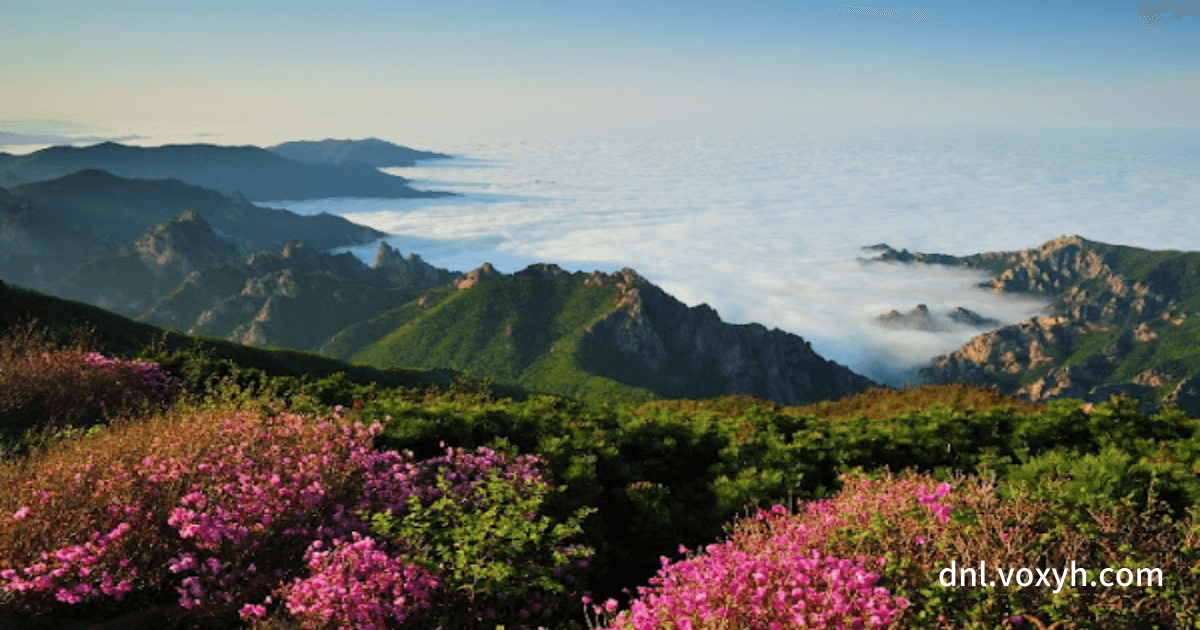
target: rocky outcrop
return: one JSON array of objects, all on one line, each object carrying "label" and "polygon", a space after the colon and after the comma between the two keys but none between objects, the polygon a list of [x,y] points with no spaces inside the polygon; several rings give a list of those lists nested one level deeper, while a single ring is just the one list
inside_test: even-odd
[{"label": "rocky outcrop", "polygon": [[500,275],[498,271],[489,263],[485,262],[483,265],[452,281],[452,285],[459,290],[468,290],[478,285],[480,281],[486,278]]},{"label": "rocky outcrop", "polygon": [[1156,252],[1092,242],[1077,236],[1063,236],[1031,250],[959,256],[914,254],[881,245],[873,249],[881,252],[874,260],[950,265],[991,271],[996,275],[980,286],[999,292],[1041,294],[1050,299],[1053,315],[1037,317],[978,336],[951,354],[934,359],[920,374],[929,382],[967,381],[992,384],[1035,401],[1063,397],[1100,401],[1114,394],[1151,400],[1173,382],[1194,376],[1194,361],[1164,358],[1157,350],[1164,343],[1186,348],[1197,346],[1187,322],[1194,314],[1187,309],[1200,294],[1190,277],[1200,261],[1200,253]]},{"label": "rocky outcrop", "polygon": [[919,304],[909,313],[903,314],[895,309],[879,316],[876,321],[882,325],[891,328],[898,328],[934,332],[949,330],[955,325],[976,328],[989,328],[999,326],[1000,322],[994,319],[985,317],[963,307],[958,307],[951,311],[945,313],[944,317],[948,322],[934,316],[925,304]]},{"label": "rocky outcrop", "polygon": [[[230,261],[193,272],[145,313],[144,319],[155,324],[246,343],[304,349],[315,348],[336,331],[404,303],[423,289],[443,285],[458,274],[429,265],[411,254],[406,260],[386,244],[382,244],[374,267],[369,267],[351,253],[333,254],[316,250],[296,241],[275,252],[260,252],[242,260]],[[393,254],[402,265],[392,265]]]},{"label": "rocky outcrop", "polygon": [[392,286],[403,288],[417,288],[445,285],[461,274],[432,266],[427,263],[417,254],[411,252],[406,256],[402,256],[400,251],[392,247],[386,242],[381,241],[379,245],[371,268],[379,275],[387,279]]},{"label": "rocky outcrop", "polygon": [[584,280],[588,286],[615,286],[618,290],[614,303],[616,310],[589,328],[582,347],[584,364],[590,371],[624,382],[641,386],[652,383],[667,396],[696,396],[699,390],[707,395],[748,394],[788,404],[799,404],[851,395],[874,385],[872,381],[819,356],[805,340],[793,334],[755,324],[735,325],[722,322],[716,311],[704,304],[689,308],[628,268],[612,274],[593,274]]},{"label": "rocky outcrop", "polygon": [[160,297],[176,287],[188,275],[200,269],[238,258],[239,250],[232,242],[217,235],[209,224],[199,213],[189,210],[148,230],[134,242],[120,248],[115,255],[102,257],[85,264],[46,289],[57,296],[87,302],[130,316],[141,315]]}]

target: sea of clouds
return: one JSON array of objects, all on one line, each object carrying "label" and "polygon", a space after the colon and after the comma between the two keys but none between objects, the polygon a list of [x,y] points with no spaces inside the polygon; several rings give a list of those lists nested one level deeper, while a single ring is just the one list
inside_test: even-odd
[{"label": "sea of clouds", "polygon": [[[934,135],[901,132],[840,138],[788,136],[732,139],[563,138],[397,142],[457,157],[389,171],[412,179],[417,188],[460,192],[462,197],[428,200],[341,199],[268,204],[304,213],[330,212],[396,235],[391,244],[443,267],[466,271],[486,261],[509,273],[533,262],[552,262],[571,270],[632,268],[687,304],[709,303],[730,323],[756,322],[802,335],[820,354],[892,385],[914,378],[915,368],[969,340],[978,330],[960,327],[937,333],[880,327],[874,318],[892,309],[906,312],[922,302],[936,315],[961,306],[1010,324],[1042,312],[1044,302],[998,295],[976,287],[988,276],[956,269],[865,262],[873,253],[861,249],[879,242],[916,251],[957,254],[1030,248],[1063,234],[1156,249],[1200,250],[1200,131],[1024,130]],[[353,250],[369,262],[371,247]]]}]

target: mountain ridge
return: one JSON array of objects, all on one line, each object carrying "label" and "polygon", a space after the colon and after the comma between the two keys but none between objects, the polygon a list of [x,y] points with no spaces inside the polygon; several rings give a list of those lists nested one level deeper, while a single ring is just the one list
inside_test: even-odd
[{"label": "mountain ridge", "polygon": [[1062,236],[1031,249],[960,256],[913,253],[884,246],[876,260],[910,263],[939,264],[986,270],[996,275],[979,286],[1001,293],[1027,293],[1043,295],[1051,299],[1050,313],[976,337],[952,353],[936,358],[920,372],[931,383],[963,382],[988,383],[1035,401],[1064,397],[1101,401],[1116,393],[1158,403],[1173,402],[1194,411],[1200,378],[1200,252],[1159,251],[1095,242],[1076,236]]},{"label": "mountain ridge", "polygon": [[739,325],[725,324],[709,306],[687,307],[628,268],[612,274],[567,272],[554,265],[539,263],[512,274],[502,274],[485,264],[445,287],[425,292],[420,298],[341,331],[320,349],[324,354],[379,367],[394,365],[442,365],[491,375],[499,381],[518,384],[527,389],[584,398],[610,398],[639,401],[671,396],[706,397],[728,394],[748,394],[788,404],[813,401],[855,393],[875,384],[844,367],[820,358],[801,337],[755,324]]},{"label": "mountain ridge", "polygon": [[383,173],[362,163],[350,162],[336,165],[295,162],[266,149],[248,145],[232,147],[207,144],[167,145],[156,147],[141,147],[106,142],[85,147],[54,146],[25,155],[0,154],[0,187],[9,188],[17,185],[57,178],[84,170],[102,170],[127,179],[174,179],[229,195],[240,194],[255,201],[294,200],[339,197],[418,198],[452,196],[452,193],[421,191],[411,188],[405,178]]},{"label": "mountain ridge", "polygon": [[451,155],[413,149],[374,138],[358,140],[328,138],[320,141],[292,141],[266,147],[270,151],[293,161],[312,163],[324,163],[338,165],[348,162],[359,162],[374,168],[403,167],[415,166],[417,160],[438,159],[452,159]]}]

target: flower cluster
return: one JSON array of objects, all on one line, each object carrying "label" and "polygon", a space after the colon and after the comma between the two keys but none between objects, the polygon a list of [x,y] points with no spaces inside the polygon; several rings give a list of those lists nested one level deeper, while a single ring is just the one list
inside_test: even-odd
[{"label": "flower cluster", "polygon": [[119,405],[125,407],[135,407],[143,401],[155,406],[168,402],[183,388],[183,381],[166,373],[157,363],[138,360],[125,360],[107,357],[99,353],[82,353],[79,358],[83,363],[96,370],[110,374],[117,378],[116,384],[122,387],[124,393],[119,400],[111,401],[99,400],[102,405]]},{"label": "flower cluster", "polygon": [[[377,539],[356,534],[348,541],[337,541],[330,550],[324,550],[322,541],[314,541],[304,557],[311,575],[286,587],[286,610],[306,628],[350,627],[366,630],[384,630],[390,622],[401,623],[413,612],[429,608],[429,595],[439,587],[438,579],[421,567],[408,563],[381,548]],[[252,619],[263,611],[255,607],[243,608],[243,618]]]},{"label": "flower cluster", "polygon": [[21,505],[0,521],[0,538],[12,543],[0,551],[0,600],[20,595],[25,608],[36,608],[49,597],[72,605],[107,595],[117,599],[136,588],[156,589],[174,585],[184,609],[222,610],[248,597],[262,598],[293,565],[333,506],[355,496],[354,488],[361,490],[361,473],[376,428],[351,425],[336,419],[315,420],[288,413],[268,418],[257,412],[238,411],[223,419],[215,412],[162,421],[152,432],[139,424],[99,435],[88,445],[62,452],[28,477],[16,494]]},{"label": "flower cluster", "polygon": [[[951,506],[946,500],[952,489],[948,482],[932,487],[930,479],[909,476],[879,480],[855,476],[845,478],[842,492],[832,499],[805,503],[795,515],[780,504],[737,523],[729,540],[674,563],[663,557],[663,566],[649,587],[643,587],[629,609],[614,616],[609,627],[639,630],[662,627],[668,622],[679,628],[763,627],[874,628],[887,626],[898,620],[910,603],[878,584],[879,574],[872,572],[887,565],[884,556],[864,554],[852,541],[859,535],[904,519],[924,521],[931,537],[948,525]],[[596,614],[611,616],[616,606],[611,602],[607,607],[595,606]]]},{"label": "flower cluster", "polygon": [[[248,622],[265,621],[275,614],[289,614],[307,627],[383,627],[426,612],[451,625],[458,619],[511,621],[547,615],[563,602],[574,565],[591,551],[563,542],[579,532],[578,523],[556,524],[540,514],[541,500],[550,489],[537,458],[509,456],[491,449],[447,449],[444,455],[420,462],[411,453],[375,452],[371,445],[380,425],[365,426],[343,420],[239,409],[191,412],[113,428],[20,467],[0,468],[16,489],[0,497],[0,606],[33,614],[101,599],[123,601],[131,593],[177,592],[180,616],[240,615]],[[379,526],[378,519],[394,518],[395,532]],[[496,605],[507,594],[516,610]]]}]

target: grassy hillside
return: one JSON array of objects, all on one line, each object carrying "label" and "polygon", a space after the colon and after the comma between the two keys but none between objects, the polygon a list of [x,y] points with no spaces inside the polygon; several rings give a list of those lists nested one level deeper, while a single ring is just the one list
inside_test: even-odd
[{"label": "grassy hillside", "polygon": [[342,331],[321,349],[324,354],[383,368],[402,366],[430,367],[443,366],[481,376],[486,375],[501,383],[520,385],[529,390],[593,399],[642,401],[655,397],[651,392],[588,373],[578,365],[578,345],[586,329],[613,311],[618,289],[611,286],[587,286],[583,281],[584,273],[519,272],[510,276],[484,276],[468,291],[446,286],[426,293],[421,298]]}]

